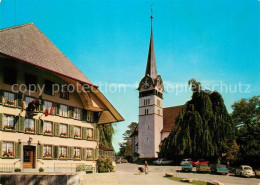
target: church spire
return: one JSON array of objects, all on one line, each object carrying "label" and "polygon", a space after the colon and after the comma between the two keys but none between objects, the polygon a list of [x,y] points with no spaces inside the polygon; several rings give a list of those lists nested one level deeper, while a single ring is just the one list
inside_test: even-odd
[{"label": "church spire", "polygon": [[152,13],[152,8],[151,11],[151,32],[150,41],[148,57],[147,62],[146,71],[145,75],[149,75],[151,78],[155,79],[157,76],[157,72],[155,56],[154,50],[153,37],[152,22],[153,18]]}]

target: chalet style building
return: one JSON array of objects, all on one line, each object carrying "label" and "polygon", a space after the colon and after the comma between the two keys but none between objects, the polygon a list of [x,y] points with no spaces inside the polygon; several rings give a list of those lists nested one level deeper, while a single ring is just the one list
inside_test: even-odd
[{"label": "chalet style building", "polygon": [[46,171],[52,171],[56,167],[74,167],[79,164],[95,167],[99,152],[99,138],[98,125],[123,121],[124,119],[100,91],[52,42],[32,23],[21,25],[0,30],[0,142],[0,171],[5,164],[25,171],[29,169],[37,171],[42,168]]},{"label": "chalet style building", "polygon": [[161,76],[157,74],[157,70],[155,56],[153,38],[152,21],[153,17],[151,15],[151,32],[149,49],[145,75],[141,80],[139,84],[139,122],[138,126],[135,130],[131,136],[132,140],[132,153],[139,153],[139,158],[157,158],[160,150],[161,141],[169,135],[175,123],[175,119],[178,115],[179,111],[181,110],[182,106],[178,106],[166,108],[163,108],[163,95],[164,91],[163,82]]}]

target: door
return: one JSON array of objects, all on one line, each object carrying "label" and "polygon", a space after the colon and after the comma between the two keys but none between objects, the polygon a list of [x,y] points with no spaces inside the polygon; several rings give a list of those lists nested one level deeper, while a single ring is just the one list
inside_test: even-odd
[{"label": "door", "polygon": [[35,147],[33,146],[24,146],[23,149],[23,168],[35,168]]}]

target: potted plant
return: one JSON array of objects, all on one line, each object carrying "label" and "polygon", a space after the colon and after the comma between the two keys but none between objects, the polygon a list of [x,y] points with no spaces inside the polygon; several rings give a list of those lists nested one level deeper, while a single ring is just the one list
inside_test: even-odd
[{"label": "potted plant", "polygon": [[14,105],[14,101],[9,100],[5,100],[5,104],[10,105]]},{"label": "potted plant", "polygon": [[21,172],[21,169],[19,168],[15,168],[15,172]]},{"label": "potted plant", "polygon": [[39,170],[39,172],[44,172],[44,168],[40,167]]},{"label": "potted plant", "polygon": [[45,130],[45,132],[43,133],[50,135],[52,134],[52,131],[50,130]]},{"label": "potted plant", "polygon": [[65,132],[63,132],[59,135],[62,136],[66,137],[67,135],[67,133]]},{"label": "potted plant", "polygon": [[5,130],[13,130],[14,128],[14,126],[6,125],[4,127]]},{"label": "potted plant", "polygon": [[34,128],[28,127],[29,128],[25,128],[25,132],[32,132],[33,133],[35,131]]}]

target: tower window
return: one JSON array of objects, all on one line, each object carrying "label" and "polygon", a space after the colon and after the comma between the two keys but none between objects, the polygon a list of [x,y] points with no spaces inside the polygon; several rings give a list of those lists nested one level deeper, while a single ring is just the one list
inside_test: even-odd
[{"label": "tower window", "polygon": [[150,99],[148,99],[148,106],[150,103]]},{"label": "tower window", "polygon": [[157,99],[157,105],[160,106],[160,101],[161,100]]},{"label": "tower window", "polygon": [[147,138],[147,143],[148,141],[148,136]]},{"label": "tower window", "polygon": [[158,115],[160,115],[160,109],[158,109]]}]

